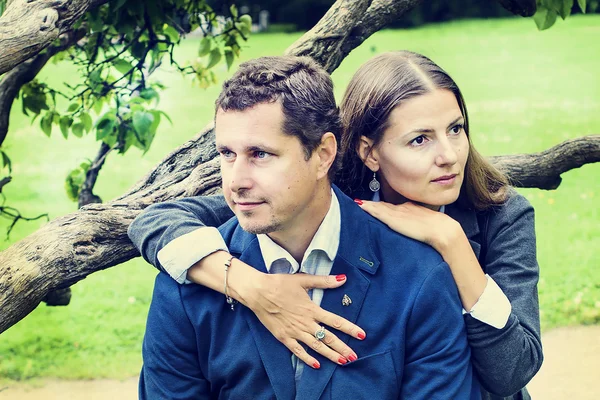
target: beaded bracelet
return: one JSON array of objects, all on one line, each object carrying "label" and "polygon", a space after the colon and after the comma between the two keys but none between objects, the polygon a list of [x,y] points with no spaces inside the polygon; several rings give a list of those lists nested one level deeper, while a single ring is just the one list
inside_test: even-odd
[{"label": "beaded bracelet", "polygon": [[225,276],[224,289],[224,293],[226,298],[226,302],[231,306],[231,310],[234,310],[234,306],[237,301],[230,296],[228,294],[228,273],[232,260],[236,257],[232,256],[225,262]]}]

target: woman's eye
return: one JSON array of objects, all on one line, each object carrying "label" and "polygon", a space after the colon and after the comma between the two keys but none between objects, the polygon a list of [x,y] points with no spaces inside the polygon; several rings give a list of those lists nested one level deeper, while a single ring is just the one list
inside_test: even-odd
[{"label": "woman's eye", "polygon": [[410,145],[415,146],[419,146],[426,142],[426,137],[423,135],[421,135],[417,137],[410,142]]},{"label": "woman's eye", "polygon": [[451,132],[454,134],[459,134],[463,129],[463,125],[459,125],[461,124],[457,125],[456,125],[451,128]]}]

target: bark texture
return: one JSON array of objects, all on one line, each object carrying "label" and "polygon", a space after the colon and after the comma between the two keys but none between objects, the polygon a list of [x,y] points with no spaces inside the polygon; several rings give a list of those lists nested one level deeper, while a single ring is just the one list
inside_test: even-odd
[{"label": "bark texture", "polygon": [[[0,253],[0,334],[31,312],[50,291],[70,286],[93,272],[120,264],[138,255],[126,234],[127,227],[142,209],[153,203],[187,196],[213,194],[220,188],[219,164],[214,144],[213,125],[209,124],[202,132],[169,155],[124,195],[106,204],[90,204],[73,213],[52,221],[34,233]],[[319,24],[288,49],[286,53],[312,56],[332,72],[350,51],[379,29],[405,12],[419,1],[393,1],[375,0],[371,2],[339,0]],[[530,182],[527,178],[541,168],[545,170],[544,176],[554,178],[554,189],[560,181],[560,173],[587,163],[600,161],[600,136],[596,135],[565,143],[535,156],[496,157],[493,162],[509,173],[511,180],[517,183]],[[566,160],[566,165],[552,160]],[[527,187],[538,187],[533,183]]]},{"label": "bark texture", "polygon": [[18,65],[41,52],[62,34],[70,31],[74,23],[82,17],[85,12],[107,2],[109,0],[13,0],[7,3],[7,7],[4,13],[0,18],[0,75],[12,69]]}]

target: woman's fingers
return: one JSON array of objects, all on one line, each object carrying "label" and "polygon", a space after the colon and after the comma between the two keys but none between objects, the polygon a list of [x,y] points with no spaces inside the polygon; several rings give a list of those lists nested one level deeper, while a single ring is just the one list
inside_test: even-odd
[{"label": "woman's fingers", "polygon": [[[347,320],[335,314],[320,308],[317,311],[315,316],[316,320],[321,322],[326,325],[360,340],[364,340],[366,336],[366,333],[363,329]],[[351,350],[350,348],[347,349]]]},{"label": "woman's fingers", "polygon": [[298,341],[293,339],[289,339],[283,343],[300,361],[313,368],[318,369],[320,368],[320,364],[316,358],[312,357]]},{"label": "woman's fingers", "polygon": [[[325,334],[323,339],[317,339],[314,334],[305,333],[298,339],[306,344],[308,348],[320,354],[331,361],[339,365],[343,365],[357,359],[356,354],[352,351],[338,338],[329,330],[324,330]],[[300,352],[303,358],[298,357],[307,364],[314,367],[313,360],[317,361],[306,352],[306,356]],[[320,329],[316,324],[315,332]],[[299,355],[295,352],[293,353],[298,356]],[[342,352],[346,353],[347,355],[342,354]]]},{"label": "woman's fingers", "polygon": [[346,274],[332,275],[313,275],[301,273],[299,274],[295,274],[291,276],[294,279],[299,279],[301,284],[303,288],[307,290],[316,288],[323,289],[327,289],[336,288],[342,285],[346,282]]}]

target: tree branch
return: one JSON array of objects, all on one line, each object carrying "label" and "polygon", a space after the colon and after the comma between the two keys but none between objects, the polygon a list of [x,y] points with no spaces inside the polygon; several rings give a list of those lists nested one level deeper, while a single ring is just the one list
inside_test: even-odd
[{"label": "tree branch", "polygon": [[87,172],[85,181],[82,185],[78,198],[78,209],[86,205],[94,203],[102,203],[102,199],[93,193],[93,190],[100,171],[105,162],[107,155],[111,152],[112,148],[102,141],[102,143],[94,161]]},{"label": "tree branch", "polygon": [[0,83],[0,147],[8,134],[10,112],[14,101],[22,86],[33,80],[50,59],[54,55],[70,47],[85,36],[86,31],[83,27],[75,31],[71,31],[61,35],[59,45],[49,47],[47,51],[36,56],[18,65],[4,75]]},{"label": "tree branch", "polygon": [[421,2],[421,0],[380,0],[364,1],[342,0],[336,2],[322,19],[314,27],[300,38],[286,50],[285,54],[301,56],[310,56],[319,62],[328,72],[332,73],[352,50],[360,45],[370,36],[398,18]]},{"label": "tree branch", "polygon": [[562,180],[560,175],[568,171],[590,163],[600,162],[600,135],[591,135],[566,141],[545,151],[537,153],[489,157],[490,161],[509,176],[511,182],[515,187],[532,188],[538,188],[548,190],[557,189]]},{"label": "tree branch", "polygon": [[62,34],[71,30],[74,23],[87,11],[108,2],[108,0],[14,0],[7,4],[7,8],[0,18],[0,75],[1,75],[41,52]]},{"label": "tree branch", "polygon": [[[0,320],[0,333],[14,324],[34,309],[49,291],[70,286],[93,272],[117,265],[138,255],[126,234],[127,228],[135,216],[144,208],[154,203],[188,196],[214,194],[220,189],[219,161],[215,149],[212,122],[197,136],[174,151],[124,195],[107,204],[95,204],[84,206],[81,210],[52,221],[37,231],[0,253],[0,309],[2,313]],[[327,14],[330,20],[319,22],[319,26],[344,26],[347,31],[335,29],[334,35],[340,37],[344,44],[337,46],[329,41],[326,31],[315,29],[301,38],[287,52],[291,54],[303,54],[316,58],[332,72],[346,55],[371,34],[408,9],[401,6],[414,5],[417,1],[395,1],[387,0],[373,1],[361,21],[353,24],[345,18],[348,14],[359,15],[365,3],[361,1],[338,0],[334,6],[338,9]],[[593,162],[598,161],[597,152],[598,136],[588,137],[594,144],[590,147],[577,141],[567,146],[570,150],[562,158]],[[524,181],[513,168],[522,160],[504,162],[504,156],[493,160],[496,165],[508,172],[512,181],[517,183]],[[562,147],[542,153],[550,160]],[[530,159],[531,171],[539,167],[535,160]],[[316,45],[311,48],[304,44],[312,41]],[[591,150],[595,155],[590,158],[585,155]]]}]

